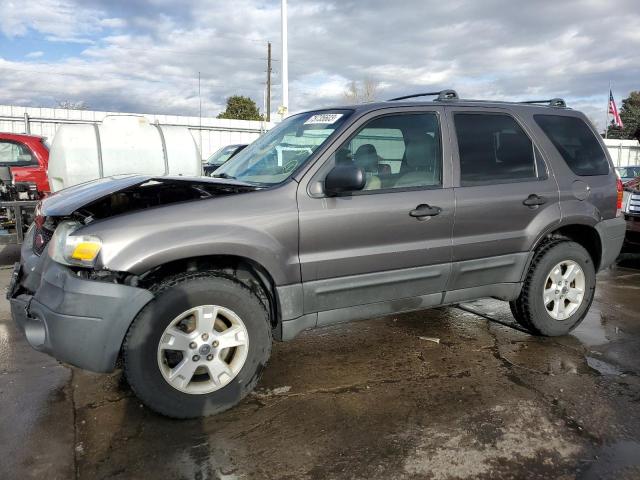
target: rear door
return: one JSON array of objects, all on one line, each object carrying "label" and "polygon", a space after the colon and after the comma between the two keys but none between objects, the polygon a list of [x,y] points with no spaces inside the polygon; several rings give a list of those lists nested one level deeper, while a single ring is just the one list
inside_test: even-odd
[{"label": "rear door", "polygon": [[544,229],[560,219],[559,196],[556,180],[524,124],[512,112],[501,109],[474,107],[447,107],[447,115],[453,139],[456,212],[452,250],[453,259],[452,272],[448,290],[456,290],[493,284],[507,284],[520,281],[532,245]]},{"label": "rear door", "polygon": [[[441,126],[443,108],[433,107],[417,111],[390,113],[375,112],[362,119],[336,143],[318,169],[304,178],[298,190],[298,200],[300,224],[300,256],[306,313],[333,310],[337,312],[347,307],[371,304],[378,304],[382,310],[369,310],[370,314],[417,308],[440,303],[449,276],[454,202],[449,162],[443,162],[443,158],[450,158],[448,141],[444,141]],[[337,162],[354,162],[365,170],[367,177],[365,190],[334,197],[323,195],[322,184],[324,177]],[[329,316],[325,322],[320,314],[318,324],[329,323],[340,319]],[[430,216],[419,216],[432,207]],[[406,299],[394,304],[386,303],[398,299]]]}]

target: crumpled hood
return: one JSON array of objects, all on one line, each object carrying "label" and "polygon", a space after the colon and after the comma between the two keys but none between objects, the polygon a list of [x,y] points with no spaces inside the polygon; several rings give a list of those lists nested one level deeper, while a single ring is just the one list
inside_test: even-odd
[{"label": "crumpled hood", "polygon": [[62,216],[69,215],[78,209],[99,199],[137,184],[141,184],[153,178],[153,176],[137,175],[122,175],[124,176],[108,177],[80,184],[64,189],[49,196],[42,201],[41,207],[42,213],[46,216]]},{"label": "crumpled hood", "polygon": [[242,182],[226,179],[205,177],[159,176],[143,175],[121,175],[99,179],[76,185],[59,191],[44,199],[41,204],[41,213],[45,216],[59,217],[71,215],[76,211],[119,192],[134,192],[138,186],[141,193],[145,187],[153,187],[153,184],[161,184],[177,192],[181,190],[193,190],[191,194],[187,196],[178,195],[173,199],[159,200],[158,205],[177,201],[194,200],[198,198],[205,198],[221,194],[237,193],[255,190],[257,187]]}]

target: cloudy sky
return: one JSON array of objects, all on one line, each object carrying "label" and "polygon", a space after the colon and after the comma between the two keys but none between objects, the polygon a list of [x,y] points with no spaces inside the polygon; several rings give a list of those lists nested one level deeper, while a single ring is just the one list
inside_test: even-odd
[{"label": "cloudy sky", "polygon": [[[611,80],[618,102],[632,90],[640,90],[640,3],[636,0],[531,0],[527,1],[467,0],[289,0],[290,111],[340,103],[348,81],[370,79],[380,83],[380,99],[431,89],[454,88],[466,98],[515,99],[561,96],[603,126],[608,86]],[[198,114],[198,75],[200,71],[204,115],[214,115],[221,111],[226,97],[235,94],[250,95],[262,107],[266,65],[266,42],[271,41],[275,52],[273,111],[280,103],[280,0],[0,0],[0,103],[33,106],[53,106],[61,100],[84,101],[93,109],[151,113]]]}]

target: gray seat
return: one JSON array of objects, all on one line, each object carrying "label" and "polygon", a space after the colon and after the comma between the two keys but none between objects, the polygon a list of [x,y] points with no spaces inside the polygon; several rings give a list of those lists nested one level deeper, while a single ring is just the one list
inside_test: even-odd
[{"label": "gray seat", "polygon": [[405,154],[405,162],[402,169],[403,173],[395,182],[395,187],[405,187],[435,185],[439,183],[439,176],[436,161],[436,148],[434,139],[429,136],[425,136],[419,139],[415,139],[406,145]]}]

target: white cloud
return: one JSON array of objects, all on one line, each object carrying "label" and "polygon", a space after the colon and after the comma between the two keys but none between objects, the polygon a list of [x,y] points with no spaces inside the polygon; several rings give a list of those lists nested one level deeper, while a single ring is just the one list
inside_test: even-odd
[{"label": "white cloud", "polygon": [[[341,102],[345,86],[351,80],[373,79],[381,82],[383,98],[436,88],[456,88],[463,97],[512,99],[563,96],[598,119],[609,81],[613,81],[618,98],[640,87],[640,37],[638,31],[640,16],[636,0],[618,0],[615,10],[605,1],[518,2],[459,0],[442,1],[408,0],[400,2],[351,0],[300,0],[289,4],[290,107],[292,111]],[[238,0],[231,2],[188,0],[178,3],[162,0],[85,0],[28,0],[24,2],[0,0],[3,16],[0,29],[7,37],[26,36],[33,30],[58,41],[91,42],[80,56],[49,63],[34,64],[31,57],[28,68],[56,74],[3,75],[0,102],[9,103],[25,99],[30,103],[47,103],[56,98],[83,100],[96,108],[191,114],[198,110],[197,77],[201,73],[205,113],[214,114],[221,109],[226,97],[237,93],[252,96],[261,107],[266,71],[266,41],[273,41],[274,65],[272,112],[280,103],[280,13],[278,0]],[[27,68],[18,61],[0,63],[0,68]]]},{"label": "white cloud", "polygon": [[10,38],[25,36],[31,31],[38,32],[44,34],[50,39],[57,39],[76,40],[97,31],[99,27],[97,17],[101,15],[99,11],[79,5],[71,0],[0,0],[0,9],[2,16],[0,23],[0,31],[6,36]]},{"label": "white cloud", "polygon": [[107,18],[100,20],[99,24],[104,27],[115,29],[120,29],[125,27],[127,23],[124,19],[120,18]]},{"label": "white cloud", "polygon": [[42,51],[32,51],[25,55],[26,58],[33,59],[42,57],[44,54],[44,52]]}]

